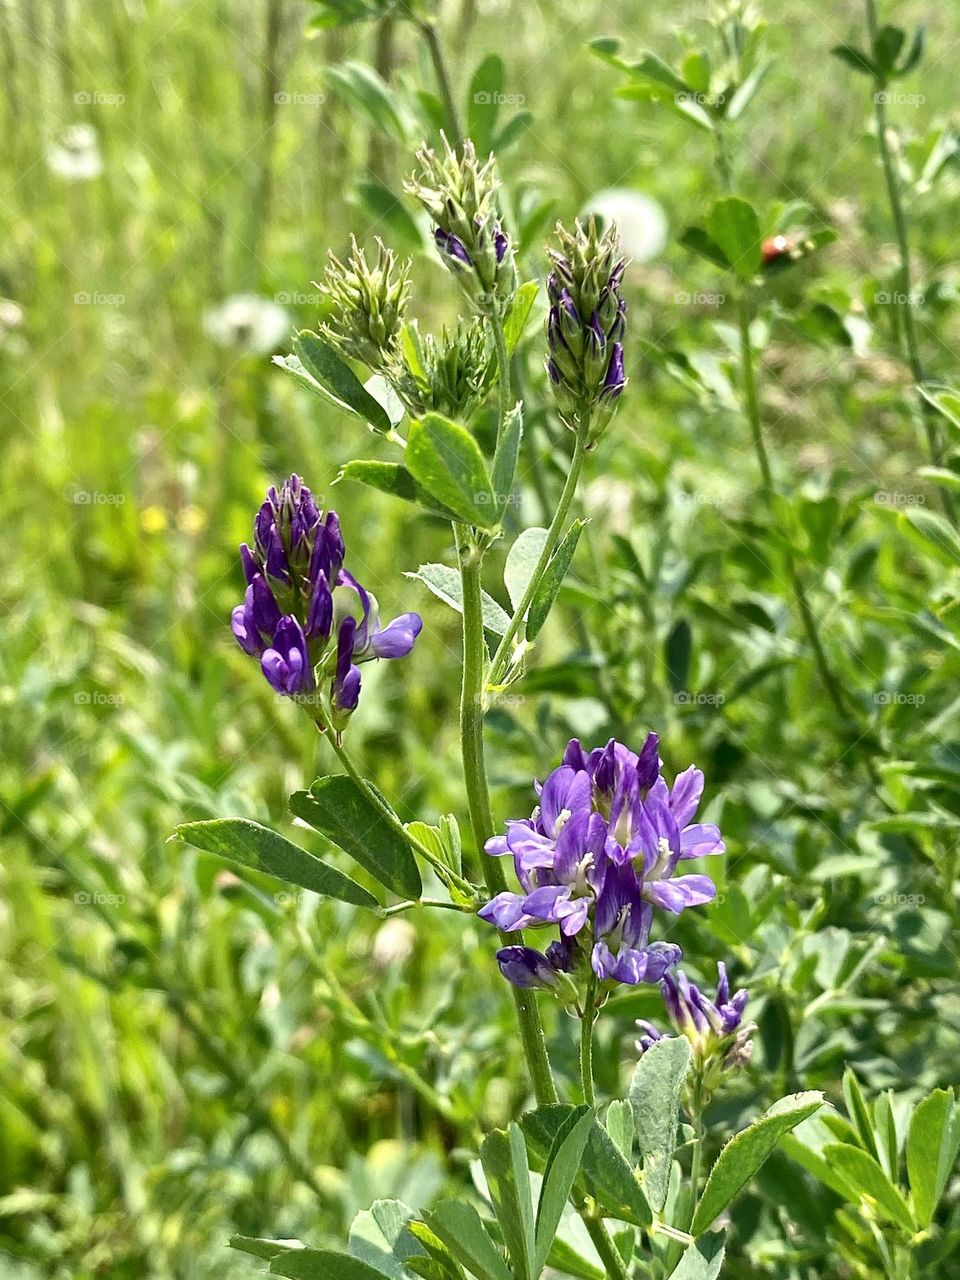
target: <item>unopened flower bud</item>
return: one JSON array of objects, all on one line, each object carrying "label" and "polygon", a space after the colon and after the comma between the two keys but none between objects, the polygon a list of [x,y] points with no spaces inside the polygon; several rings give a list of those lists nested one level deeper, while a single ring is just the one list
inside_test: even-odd
[{"label": "unopened flower bud", "polygon": [[620,256],[616,230],[611,226],[601,233],[592,217],[586,231],[578,221],[572,234],[558,224],[559,251],[549,250],[553,266],[547,285],[550,307],[547,323],[548,358],[546,368],[560,413],[573,429],[589,419],[589,440],[595,441],[608,423],[626,384],[622,340],[625,329],[626,305],[620,291],[625,262]]},{"label": "unopened flower bud", "polygon": [[351,252],[344,264],[331,251],[323,280],[317,286],[330,301],[330,311],[320,331],[342,353],[378,371],[383,370],[394,354],[409,295],[409,259],[398,264],[394,253],[377,240],[377,258],[372,266],[368,265],[364,252],[351,236]]},{"label": "unopened flower bud", "polygon": [[476,318],[469,321],[461,320],[452,334],[445,329],[439,337],[420,334],[415,321],[407,326],[401,336],[400,351],[390,374],[395,389],[412,416],[418,417],[431,410],[459,420],[467,418],[483,398],[492,376],[492,355],[483,322]]},{"label": "unopened flower bud", "polygon": [[415,154],[421,170],[404,183],[405,190],[418,199],[435,223],[434,237],[442,262],[457,278],[465,294],[482,311],[503,314],[518,285],[514,250],[499,218],[495,198],[499,186],[492,154],[483,164],[479,163],[473,144],[468,138],[455,150],[443,135],[443,155],[424,145]]}]

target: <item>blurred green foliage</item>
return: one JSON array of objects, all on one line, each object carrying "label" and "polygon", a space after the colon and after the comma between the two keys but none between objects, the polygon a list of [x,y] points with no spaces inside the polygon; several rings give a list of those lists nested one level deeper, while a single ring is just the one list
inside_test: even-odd
[{"label": "blurred green foliage", "polygon": [[[440,120],[426,44],[402,21],[310,27],[318,7],[295,0],[190,5],[169,0],[0,4],[4,149],[0,294],[17,305],[0,322],[4,538],[0,659],[0,914],[0,1270],[11,1277],[213,1277],[259,1273],[259,1264],[225,1249],[231,1233],[334,1241],[375,1197],[397,1195],[416,1209],[470,1176],[463,1140],[515,1114],[527,1089],[489,931],[445,912],[380,922],[349,906],[281,893],[276,883],[165,839],[179,821],[231,813],[290,828],[285,798],[333,763],[232,642],[226,620],[242,589],[236,552],[267,483],[295,469],[340,510],[352,561],[388,615],[417,607],[429,622],[411,659],[370,673],[350,745],[404,818],[431,820],[459,805],[457,618],[402,574],[451,555],[449,528],[335,476],[354,455],[389,456],[356,420],[322,406],[270,363],[269,312],[210,314],[239,294],[284,308],[284,330],[316,326],[324,254],[379,235],[415,258],[421,325],[436,332],[458,305],[410,207],[393,203],[426,119]],[[862,43],[860,6],[769,5],[771,68],[734,160],[738,187],[762,212],[800,200],[839,238],[783,277],[755,321],[767,439],[779,493],[776,523],[760,501],[748,430],[737,411],[736,318],[722,273],[678,243],[684,227],[704,222],[717,191],[708,139],[683,119],[616,93],[624,78],[587,48],[597,35],[617,36],[628,60],[647,46],[673,62],[703,42],[701,5],[462,3],[438,16],[464,118],[499,146],[527,278],[544,274],[541,244],[554,215],[570,220],[601,191],[627,187],[661,202],[671,236],[665,250],[630,269],[629,392],[588,468],[584,510],[592,519],[525,679],[500,697],[489,718],[497,816],[518,814],[571,733],[593,742],[659,730],[668,772],[699,763],[728,843],[718,904],[673,930],[695,972],[728,957],[761,1025],[754,1063],[711,1115],[720,1134],[751,1118],[783,1089],[824,1088],[839,1107],[845,1063],[867,1088],[910,1101],[957,1078],[958,621],[958,549],[934,516],[948,477],[929,474],[897,332],[896,265],[865,80],[828,56],[832,45]],[[957,176],[950,8],[903,3],[897,22],[927,20],[927,56],[890,102],[914,245],[918,330],[931,374],[957,378]],[[823,1234],[841,1201],[779,1156],[735,1212],[728,1273],[741,1277],[826,1275]],[[556,420],[528,410],[522,506],[511,511],[511,536],[547,515],[570,448]],[[641,987],[613,999],[599,1028],[598,1085],[620,1092],[634,1058],[632,1019],[658,1016],[658,993]],[[825,695],[781,567],[784,542],[793,547],[848,709],[843,717]],[[73,125],[92,125],[101,172],[72,180],[52,152]],[[575,1076],[574,1025],[547,1012],[551,1051],[562,1073]],[[515,356],[522,387],[542,388],[542,341],[535,327]],[[374,65],[390,89],[377,99],[361,67]],[[477,93],[505,99],[493,121]],[[786,1213],[777,1180],[803,1203]],[[943,1212],[956,1240],[957,1194]],[[929,1274],[958,1274],[946,1253]]]}]

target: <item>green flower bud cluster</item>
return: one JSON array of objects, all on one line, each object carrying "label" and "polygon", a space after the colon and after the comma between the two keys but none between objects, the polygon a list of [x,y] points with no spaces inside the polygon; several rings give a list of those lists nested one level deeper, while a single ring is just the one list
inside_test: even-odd
[{"label": "green flower bud cluster", "polygon": [[377,259],[372,267],[368,265],[364,252],[351,236],[351,252],[344,264],[331,251],[323,280],[316,285],[330,302],[329,314],[319,330],[343,355],[356,359],[375,371],[383,371],[394,357],[410,290],[410,259],[398,263],[395,254],[377,238]]},{"label": "green flower bud cluster", "polygon": [[495,199],[499,186],[492,154],[482,165],[478,160],[473,143],[467,139],[455,150],[442,134],[444,150],[442,156],[424,144],[415,155],[421,169],[404,184],[405,190],[417,198],[435,223],[434,236],[442,261],[457,277],[467,297],[482,311],[503,313],[516,289],[518,281],[514,250],[501,225]]},{"label": "green flower bud cluster", "polygon": [[493,376],[494,360],[483,323],[478,317],[470,320],[459,320],[454,333],[444,329],[439,337],[429,334],[421,336],[415,321],[405,327],[400,336],[399,352],[388,374],[397,393],[412,416],[417,417],[432,410],[454,419],[467,418],[479,404],[490,385]]}]

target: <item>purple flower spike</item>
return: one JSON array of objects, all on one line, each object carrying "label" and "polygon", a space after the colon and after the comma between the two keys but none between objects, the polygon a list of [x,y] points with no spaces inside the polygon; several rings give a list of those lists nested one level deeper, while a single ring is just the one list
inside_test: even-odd
[{"label": "purple flower spike", "polygon": [[[743,1024],[743,1014],[749,998],[746,990],[740,989],[731,999],[725,965],[719,962],[716,998],[712,1000],[681,971],[665,975],[661,982],[661,993],[669,1020],[674,1030],[688,1039],[701,1062],[711,1059],[725,1068],[740,1066],[749,1059],[751,1048],[750,1037],[754,1024]],[[642,1022],[637,1024],[642,1033],[637,1043],[638,1050],[643,1053],[661,1034],[648,1023]]]},{"label": "purple flower spike", "polygon": [[[677,778],[672,792],[660,774],[659,739],[650,733],[638,754],[615,740],[587,752],[576,738],[569,742],[560,765],[536,789],[540,799],[530,818],[507,821],[505,835],[490,837],[485,847],[488,856],[511,856],[522,892],[503,891],[481,909],[480,916],[504,931],[555,926],[566,970],[582,976],[591,968],[602,981],[630,983],[663,981],[682,956],[676,944],[649,940],[656,906],[674,913],[714,899],[715,887],[708,875],[675,875],[681,860],[724,849],[718,830],[711,824],[690,824],[702,794],[702,774],[692,767]],[[684,1016],[706,1018],[693,998]]]},{"label": "purple flower spike", "polygon": [[313,671],[309,658],[305,637],[299,621],[288,615],[281,617],[275,632],[272,646],[264,650],[261,660],[262,670],[268,681],[277,692],[289,696],[305,693],[314,688]]}]

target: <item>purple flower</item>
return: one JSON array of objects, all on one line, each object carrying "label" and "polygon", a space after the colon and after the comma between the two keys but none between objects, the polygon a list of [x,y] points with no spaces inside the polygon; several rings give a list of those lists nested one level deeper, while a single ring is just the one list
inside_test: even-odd
[{"label": "purple flower", "polygon": [[711,824],[691,824],[703,787],[703,775],[692,767],[677,777],[672,791],[660,775],[659,738],[650,733],[638,754],[612,738],[605,747],[586,752],[578,740],[570,740],[561,763],[537,789],[540,802],[529,819],[508,820],[504,835],[491,838],[484,847],[490,856],[511,856],[522,892],[502,891],[478,912],[504,932],[555,925],[572,968],[590,963],[600,979],[630,983],[660,981],[681,956],[675,944],[649,941],[654,906],[674,913],[713,899],[716,887],[705,874],[675,875],[681,861],[725,850],[718,829]]},{"label": "purple flower", "polygon": [[261,667],[268,681],[277,692],[288,696],[306,693],[314,687],[313,669],[309,657],[306,640],[299,621],[291,616],[283,616],[278,623],[271,646],[265,649],[261,658]]},{"label": "purple flower", "polygon": [[442,255],[455,270],[471,269],[473,264],[469,254],[462,240],[454,234],[437,227],[434,231],[434,237]]},{"label": "purple flower", "polygon": [[309,489],[295,473],[279,488],[271,487],[255,518],[253,542],[240,547],[241,564],[247,585],[244,601],[232,611],[231,626],[238,643],[246,653],[260,658],[263,673],[274,690],[293,697],[321,686],[329,689],[329,711],[338,733],[358,703],[361,681],[357,663],[372,659],[402,657],[410,652],[423,625],[418,614],[407,612],[381,628],[376,600],[344,567],[345,548],[337,512],[321,513]]},{"label": "purple flower", "polygon": [[496,955],[503,976],[515,986],[523,988],[552,988],[558,986],[559,978],[557,970],[543,954],[534,949],[524,946],[509,946],[499,950]]},{"label": "purple flower", "polygon": [[[682,971],[662,976],[661,992],[668,1017],[674,1029],[689,1039],[696,1053],[703,1059],[715,1054],[722,1055],[723,1066],[741,1065],[750,1057],[750,1035],[754,1027],[743,1023],[743,1015],[750,996],[745,989],[740,989],[731,997],[725,964],[719,961],[716,995],[711,1001]],[[642,1022],[637,1024],[643,1033],[637,1043],[638,1051],[643,1052],[662,1035],[651,1023]]]}]

